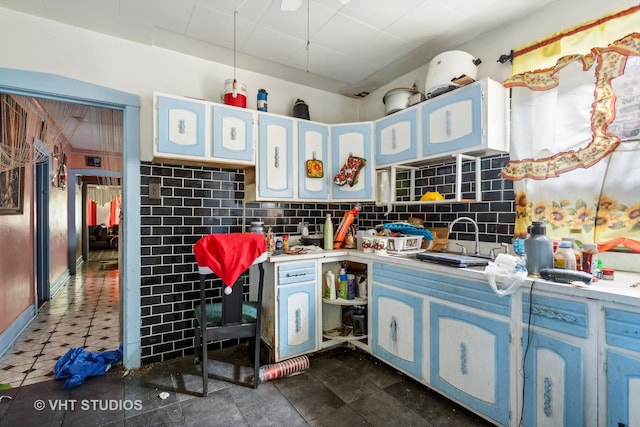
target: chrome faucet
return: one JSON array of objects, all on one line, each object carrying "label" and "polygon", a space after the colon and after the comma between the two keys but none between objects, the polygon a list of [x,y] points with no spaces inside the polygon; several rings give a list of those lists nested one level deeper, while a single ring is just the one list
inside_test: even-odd
[{"label": "chrome faucet", "polygon": [[[457,223],[461,221],[465,221],[470,222],[474,225],[475,231],[475,255],[478,256],[480,255],[479,240],[479,229],[477,224],[472,218],[468,217],[460,217],[456,219],[449,225],[449,233],[453,232],[452,231],[453,226]],[[466,250],[463,250],[463,254],[466,254]],[[464,246],[463,249],[465,249]]]}]

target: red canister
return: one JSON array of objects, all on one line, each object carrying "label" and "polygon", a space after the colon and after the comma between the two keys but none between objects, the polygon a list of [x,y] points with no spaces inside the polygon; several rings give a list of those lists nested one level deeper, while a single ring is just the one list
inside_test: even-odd
[{"label": "red canister", "polygon": [[246,108],[246,96],[247,94],[246,89],[246,85],[242,82],[238,80],[234,79],[227,79],[224,83],[224,87],[223,92],[221,97],[224,103],[225,104],[239,107]]}]

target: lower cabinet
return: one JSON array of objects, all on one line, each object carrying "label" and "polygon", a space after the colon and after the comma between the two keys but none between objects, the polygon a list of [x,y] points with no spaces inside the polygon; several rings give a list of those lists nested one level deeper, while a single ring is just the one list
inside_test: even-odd
[{"label": "lower cabinet", "polygon": [[640,426],[640,371],[640,313],[631,311],[606,308],[606,342],[607,346],[606,359],[607,400],[606,402],[607,426],[614,427],[636,427]]},{"label": "lower cabinet", "polygon": [[[263,295],[263,316],[261,328],[262,340],[269,352],[268,359],[272,362],[277,362],[289,358],[318,350],[317,320],[318,316],[317,304],[318,286],[317,264],[316,260],[304,260],[306,261],[272,262],[264,263],[265,273]],[[251,268],[252,281],[256,280],[258,273],[256,268]]]},{"label": "lower cabinet", "polygon": [[594,425],[597,417],[596,406],[586,404],[587,400],[595,396],[592,392],[597,383],[595,362],[596,344],[594,340],[589,340],[588,325],[588,307],[586,303],[547,296],[523,294],[522,319],[522,335],[523,373],[517,377],[523,382],[523,410],[522,414],[523,426],[572,426]]},{"label": "lower cabinet", "polygon": [[423,348],[423,298],[419,296],[380,285],[374,284],[372,288],[371,303],[372,329],[371,340],[371,349],[373,354],[417,378],[422,380]]},{"label": "lower cabinet", "polygon": [[504,425],[509,425],[509,384],[510,376],[509,339],[510,324],[506,321],[502,321],[483,316],[448,305],[430,302],[430,347],[431,351],[430,380],[432,386],[459,401],[465,406],[474,409]]},{"label": "lower cabinet", "polygon": [[315,283],[304,283],[280,287],[278,292],[279,310],[279,317],[278,345],[279,360],[316,350],[316,318],[315,314],[316,298],[316,288]]}]

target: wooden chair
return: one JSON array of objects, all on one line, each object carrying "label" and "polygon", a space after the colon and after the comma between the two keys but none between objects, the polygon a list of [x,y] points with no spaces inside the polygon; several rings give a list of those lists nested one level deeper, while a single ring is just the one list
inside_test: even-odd
[{"label": "wooden chair", "polygon": [[[208,396],[208,378],[213,378],[255,388],[259,385],[260,351],[260,335],[264,271],[262,263],[266,257],[266,246],[263,246],[264,237],[258,234],[244,233],[236,233],[229,235],[207,235],[193,246],[198,266],[200,294],[200,302],[194,309],[195,343],[195,353],[201,365],[203,388],[202,396]],[[224,361],[229,375],[222,375],[217,368],[215,373],[209,373],[209,355],[207,349],[207,343],[229,340],[237,340],[239,344],[242,339],[250,339],[250,347],[252,351],[253,375],[250,379],[244,378],[238,361]],[[243,301],[243,274],[254,264],[258,266],[259,276],[257,287],[257,301]],[[208,282],[226,285],[225,292],[222,292],[221,302],[206,302],[206,291]],[[237,277],[231,286],[225,280],[230,281],[224,262],[219,258],[231,257],[227,261],[236,271],[231,277]],[[226,242],[234,247],[226,251],[210,251],[207,246],[218,245]],[[240,253],[236,251],[242,251],[241,256],[242,260],[239,268],[237,258]],[[215,268],[207,267],[206,257]],[[261,253],[261,255],[252,260],[254,253]],[[255,236],[260,237],[262,241],[255,239]],[[217,364],[224,364],[220,360]],[[215,280],[218,276],[221,280]]]}]

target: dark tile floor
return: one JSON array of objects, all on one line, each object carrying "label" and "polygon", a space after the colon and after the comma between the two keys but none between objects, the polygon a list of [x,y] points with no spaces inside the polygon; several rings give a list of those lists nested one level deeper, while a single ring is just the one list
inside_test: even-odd
[{"label": "dark tile floor", "polygon": [[[11,396],[0,401],[0,425],[9,426],[151,426],[386,426],[491,426],[487,422],[424,386],[381,363],[364,352],[343,347],[310,356],[310,367],[299,374],[266,382],[253,389],[209,379],[209,397],[199,397],[202,386],[199,365],[194,365],[192,357],[143,367],[125,374],[122,368],[114,368],[102,376],[90,377],[81,385],[71,390],[62,390],[62,381],[51,380],[0,392],[0,396]],[[166,400],[159,397],[162,392],[168,392]]]},{"label": "dark tile floor", "polygon": [[[0,426],[38,427],[55,426],[278,426],[488,426],[492,425],[470,412],[359,350],[340,347],[310,356],[310,367],[299,374],[266,382],[252,389],[209,378],[209,397],[200,397],[202,383],[199,366],[190,357],[147,366],[128,372],[118,365],[102,376],[89,377],[82,385],[70,390],[62,390],[63,380],[54,380],[49,367],[42,368],[47,372],[28,382],[30,372],[19,372],[9,390],[0,390]],[[55,364],[55,358],[64,355],[71,343],[50,339],[57,336],[55,331],[73,328],[65,322],[50,320],[53,313],[94,318],[98,315],[109,317],[106,312],[97,310],[94,299],[107,297],[113,302],[113,270],[105,270],[97,262],[82,268],[66,288],[51,300],[52,311],[44,310],[33,323],[48,326],[50,335],[34,351],[22,350],[24,339],[17,341],[19,350],[9,350],[3,360],[18,360],[21,354],[25,364],[35,366],[37,359],[47,353],[47,366]],[[84,347],[93,351],[105,350],[101,337],[105,334],[92,334],[91,322],[86,322]],[[60,348],[46,347],[55,341]],[[165,400],[160,397],[162,392],[169,393]],[[68,302],[68,310],[64,308],[62,300]],[[227,356],[231,350],[225,349],[223,353]],[[92,339],[99,339],[94,345]]]}]

